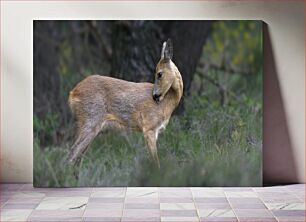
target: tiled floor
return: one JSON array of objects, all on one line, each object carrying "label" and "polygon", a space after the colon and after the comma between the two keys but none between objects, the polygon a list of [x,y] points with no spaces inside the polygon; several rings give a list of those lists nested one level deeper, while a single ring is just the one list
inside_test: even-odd
[{"label": "tiled floor", "polygon": [[190,222],[197,221],[233,221],[245,222],[258,221],[268,222],[277,221],[284,222],[305,221],[305,185],[293,185],[272,187],[256,188],[142,188],[64,188],[60,189],[50,188],[33,188],[31,184],[1,184],[1,221],[109,221],[113,222],[118,221],[186,221]]}]

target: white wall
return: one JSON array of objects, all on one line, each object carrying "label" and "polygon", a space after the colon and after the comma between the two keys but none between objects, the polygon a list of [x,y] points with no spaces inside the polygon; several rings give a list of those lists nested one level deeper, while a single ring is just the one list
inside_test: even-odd
[{"label": "white wall", "polygon": [[[44,1],[1,1],[1,181],[6,182],[31,182],[33,177],[32,168],[32,144],[33,140],[32,125],[33,101],[33,66],[32,19],[140,19],[144,18],[150,19],[257,19],[265,21],[268,25],[270,34],[281,93],[283,100],[294,162],[299,183],[305,181],[305,92],[305,32],[304,1],[286,1],[249,1],[245,2],[239,1],[151,1],[136,1],[132,2],[120,1],[97,1],[93,2],[81,1]],[[269,175],[278,174],[277,166],[270,169]],[[274,149],[277,153],[277,147],[265,147],[265,149]],[[276,163],[286,165],[286,159]],[[272,157],[269,165],[274,165]]]}]

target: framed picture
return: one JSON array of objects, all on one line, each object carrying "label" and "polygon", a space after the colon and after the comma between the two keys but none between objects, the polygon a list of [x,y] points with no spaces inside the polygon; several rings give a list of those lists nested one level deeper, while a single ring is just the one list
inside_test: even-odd
[{"label": "framed picture", "polygon": [[262,186],[262,71],[262,22],[249,20],[206,21],[202,20],[33,20],[34,64],[34,187],[119,186]]}]

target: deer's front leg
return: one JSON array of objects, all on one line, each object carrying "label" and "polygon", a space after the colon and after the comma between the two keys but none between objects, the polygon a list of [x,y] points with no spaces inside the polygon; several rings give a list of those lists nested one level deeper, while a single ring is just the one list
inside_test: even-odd
[{"label": "deer's front leg", "polygon": [[159,169],[160,167],[159,159],[158,157],[156,143],[156,132],[152,130],[146,132],[144,132],[144,136],[149,152],[152,159],[156,164],[158,167]]}]

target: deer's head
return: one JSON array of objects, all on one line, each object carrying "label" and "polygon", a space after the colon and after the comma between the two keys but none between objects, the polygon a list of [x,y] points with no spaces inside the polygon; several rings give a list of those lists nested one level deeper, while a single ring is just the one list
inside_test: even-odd
[{"label": "deer's head", "polygon": [[175,73],[177,69],[175,65],[172,61],[173,50],[172,43],[172,42],[169,38],[166,43],[164,41],[161,52],[161,57],[156,67],[155,78],[154,86],[153,91],[153,98],[157,103],[161,102],[168,91],[171,87],[175,79],[176,75],[176,73]]}]

